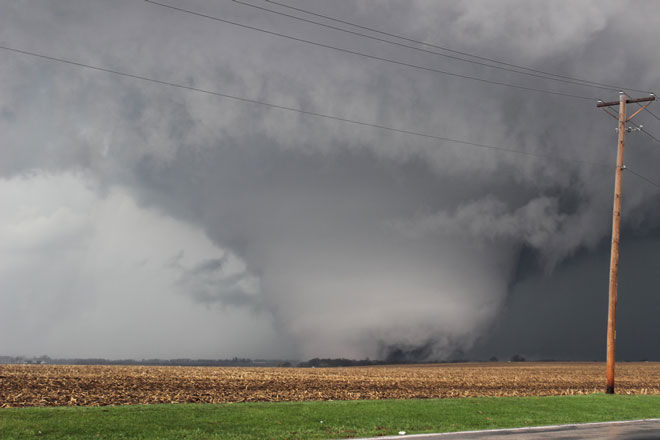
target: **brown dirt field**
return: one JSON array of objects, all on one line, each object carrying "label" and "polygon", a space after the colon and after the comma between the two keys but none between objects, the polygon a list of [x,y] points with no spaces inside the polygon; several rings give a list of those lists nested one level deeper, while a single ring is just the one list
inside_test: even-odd
[{"label": "brown dirt field", "polygon": [[[89,406],[135,404],[201,402],[213,403],[228,402],[428,398],[492,396],[564,395],[602,392],[604,387],[604,365],[599,363],[486,363],[482,364],[450,364],[301,369],[287,368],[92,366],[0,365],[0,407],[83,405]],[[617,365],[617,392],[628,394],[660,394],[660,363],[622,363]]]}]

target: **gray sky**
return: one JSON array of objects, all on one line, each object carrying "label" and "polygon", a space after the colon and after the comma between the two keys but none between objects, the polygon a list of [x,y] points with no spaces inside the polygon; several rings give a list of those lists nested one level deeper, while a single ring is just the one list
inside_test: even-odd
[{"label": "gray sky", "polygon": [[[226,1],[188,0],[169,4],[324,44],[463,75],[595,98],[584,100],[487,84],[379,61],[273,36],[134,0],[90,1],[3,0],[0,4],[0,45],[166,81],[320,113],[569,160],[556,160],[422,138],[290,112],[94,71],[1,50],[0,85],[0,354],[96,357],[385,357],[395,349],[405,352],[421,347],[432,358],[521,354],[538,358],[600,359],[604,350],[610,222],[616,136],[614,120],[595,109],[595,99],[616,100],[616,91],[567,85],[469,64],[337,32]],[[478,1],[442,2],[405,0],[332,2],[290,0],[290,4],[459,50],[551,72],[652,91],[660,78],[655,48],[660,32],[653,22],[659,11],[656,2],[575,1]],[[660,358],[657,291],[660,242],[660,190],[629,173],[625,175],[619,353],[630,358]],[[628,136],[626,163],[637,172],[658,182],[660,146],[639,132]],[[660,123],[643,112],[637,120],[660,135]]]}]

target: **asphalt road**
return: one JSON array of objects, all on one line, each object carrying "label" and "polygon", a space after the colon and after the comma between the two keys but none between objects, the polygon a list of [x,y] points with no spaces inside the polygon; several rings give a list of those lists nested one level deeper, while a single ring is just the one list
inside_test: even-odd
[{"label": "asphalt road", "polygon": [[471,431],[455,433],[408,435],[381,437],[366,440],[383,440],[392,439],[401,440],[405,439],[426,440],[452,440],[481,439],[494,440],[505,439],[509,440],[574,439],[618,439],[641,440],[660,439],[660,419],[650,419],[646,420],[562,425],[480,431]]}]

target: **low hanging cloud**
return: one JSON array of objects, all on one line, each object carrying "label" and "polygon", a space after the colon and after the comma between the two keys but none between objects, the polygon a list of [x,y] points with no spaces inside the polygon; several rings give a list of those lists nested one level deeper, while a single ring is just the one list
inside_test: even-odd
[{"label": "low hanging cloud", "polygon": [[[604,231],[593,228],[591,234],[584,231],[574,231],[576,220],[580,221],[585,214],[581,212],[573,213],[563,212],[558,197],[541,196],[527,201],[523,206],[512,208],[500,200],[490,197],[460,205],[452,212],[441,212],[392,224],[394,229],[407,236],[418,238],[441,235],[450,237],[455,236],[478,243],[514,243],[520,246],[524,245],[539,252],[544,260],[546,271],[550,272],[557,263],[580,248],[593,246],[602,235]],[[575,236],[575,240],[556,240],[567,235]]]},{"label": "low hanging cloud", "polygon": [[211,304],[218,304],[227,306],[250,307],[256,309],[260,307],[260,295],[259,280],[248,273],[244,263],[230,253],[225,254],[218,258],[202,260],[191,267],[185,267],[181,260],[185,257],[184,253],[180,252],[172,260],[171,266],[181,271],[176,284],[182,291],[191,295],[200,302]]},{"label": "low hanging cloud", "polygon": [[415,236],[422,236],[441,232],[448,235],[461,234],[472,237],[476,240],[492,240],[503,239],[526,243],[535,248],[543,248],[555,236],[560,233],[561,227],[567,216],[559,212],[557,198],[542,197],[531,200],[523,206],[512,211],[503,201],[490,198],[484,199],[459,206],[453,213],[442,212],[410,222],[399,225],[399,229]]}]

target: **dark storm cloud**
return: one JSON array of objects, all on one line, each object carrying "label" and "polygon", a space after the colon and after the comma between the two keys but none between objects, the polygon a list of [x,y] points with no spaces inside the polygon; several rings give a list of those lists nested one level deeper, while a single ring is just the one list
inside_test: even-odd
[{"label": "dark storm cloud", "polygon": [[[284,356],[445,357],[475,347],[483,352],[517,350],[508,333],[537,324],[512,318],[497,326],[503,336],[484,348],[484,336],[505,311],[525,304],[536,292],[563,280],[580,285],[592,275],[571,268],[600,257],[609,232],[612,168],[589,163],[614,163],[615,132],[610,118],[595,111],[594,103],[447,77],[265,35],[139,2],[9,2],[0,20],[0,40],[4,44],[164,80],[333,115],[546,155],[556,155],[569,160],[545,159],[430,140],[282,111],[64,66],[9,53],[0,70],[3,76],[0,127],[7,136],[0,170],[5,177],[34,173],[79,172],[91,179],[100,198],[116,187],[124,189],[142,208],[202,229],[219,250],[170,266],[172,282],[188,298],[216,308],[219,322],[243,312],[233,339],[250,346],[264,334],[242,333],[239,326],[270,320],[279,337],[273,346]],[[653,3],[639,3],[625,24],[616,18],[624,7],[615,2],[403,2],[303,2],[307,8],[460,49],[567,75],[648,88],[658,84],[658,63],[644,54],[652,51],[659,32],[647,23],[657,10]],[[400,61],[507,82],[614,100],[616,93],[544,82],[406,50],[273,16],[229,2],[190,1],[185,8]],[[659,227],[658,189],[626,174],[625,227],[639,234],[640,244]],[[638,132],[630,136],[628,164],[642,174],[655,178],[660,151]],[[188,330],[221,350],[230,339],[192,328]],[[575,329],[601,328],[602,317],[593,314]],[[563,335],[559,335],[535,354],[555,353]],[[546,296],[552,307],[563,308],[565,298]],[[600,288],[576,292],[584,299]],[[521,258],[535,259],[525,272]],[[640,287],[654,281],[642,273]],[[178,241],[166,250],[176,257]]]},{"label": "dark storm cloud", "polygon": [[[493,323],[492,330],[479,341],[468,356],[486,360],[494,355],[504,361],[517,354],[529,359],[579,360],[604,360],[608,291],[609,246],[604,243],[595,253],[582,252],[562,263],[550,277],[533,270],[525,270],[513,284],[507,303]],[[617,320],[617,359],[635,361],[660,359],[660,342],[656,317],[660,309],[660,303],[657,299],[657,287],[660,280],[657,254],[660,243],[657,233],[652,235],[636,236],[629,231],[624,231],[624,240],[621,257]]]}]

